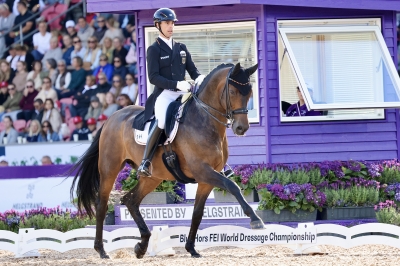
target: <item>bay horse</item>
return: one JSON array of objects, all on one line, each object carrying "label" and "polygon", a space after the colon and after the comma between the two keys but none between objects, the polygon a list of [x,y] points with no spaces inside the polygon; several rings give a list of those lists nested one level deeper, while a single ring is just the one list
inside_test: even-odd
[{"label": "bay horse", "polygon": [[[184,121],[180,126],[172,147],[177,154],[182,171],[186,176],[195,180],[198,184],[190,230],[185,248],[194,257],[201,257],[195,249],[195,238],[201,221],[206,200],[213,188],[217,187],[227,191],[236,197],[245,214],[251,219],[250,225],[252,229],[264,229],[264,224],[244,198],[239,187],[232,181],[220,173],[228,160],[228,147],[226,131],[228,122],[232,122],[232,130],[236,135],[243,136],[249,127],[247,112],[247,104],[251,95],[250,75],[256,71],[258,65],[245,69],[238,64],[222,64],[216,68],[206,77],[200,90],[192,95],[194,99],[186,104],[189,104]],[[144,108],[140,106],[128,106],[116,112],[110,117],[99,131],[90,147],[72,169],[77,170],[71,189],[72,197],[76,183],[77,206],[79,211],[85,210],[90,217],[94,216],[93,206],[95,207],[96,229],[94,248],[99,254],[101,258],[110,258],[103,247],[103,224],[107,209],[109,196],[114,184],[116,177],[126,162],[136,169],[141,161],[145,147],[136,143],[134,139],[133,120]],[[175,180],[162,161],[162,148],[158,148],[152,161],[152,177],[140,177],[137,185],[120,200],[126,205],[141,234],[141,241],[135,245],[134,251],[137,258],[142,258],[146,253],[151,233],[138,209],[143,198],[152,191],[164,180]],[[244,96],[238,87],[241,83],[234,77],[245,77],[250,85],[248,93]],[[231,84],[239,84],[235,87]]]}]

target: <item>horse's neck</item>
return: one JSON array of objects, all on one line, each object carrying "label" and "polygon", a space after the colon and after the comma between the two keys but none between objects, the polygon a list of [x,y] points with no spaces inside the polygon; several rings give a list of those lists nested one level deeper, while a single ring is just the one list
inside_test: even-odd
[{"label": "horse's neck", "polygon": [[[215,137],[219,136],[217,137],[224,139],[226,135],[226,127],[223,123],[227,123],[228,121],[224,116],[209,108],[202,107],[200,104],[193,100],[193,106],[189,109],[189,113],[190,119],[195,119],[192,121],[199,121],[198,117],[201,117],[201,122],[207,129],[206,134],[211,134]],[[226,111],[222,106],[220,102],[221,100],[221,91],[216,89],[219,82],[221,78],[221,73],[218,73],[212,77],[203,89],[199,94],[198,97],[202,102],[224,114]],[[221,121],[219,122],[206,112],[206,110]]]}]

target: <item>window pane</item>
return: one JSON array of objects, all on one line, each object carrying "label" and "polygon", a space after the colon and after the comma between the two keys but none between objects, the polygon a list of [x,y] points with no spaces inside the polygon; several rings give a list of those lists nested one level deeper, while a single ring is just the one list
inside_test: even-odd
[{"label": "window pane", "polygon": [[[369,31],[338,32],[324,33],[320,32],[314,33],[287,33],[286,35],[291,51],[300,71],[297,76],[301,75],[307,88],[302,92],[309,95],[309,103],[322,109],[344,109],[376,107],[385,107],[384,102],[400,106],[400,100],[396,81],[388,66],[381,44],[376,36],[376,31]],[[383,49],[387,50],[386,45]]]},{"label": "window pane", "polygon": [[[173,39],[186,45],[191,55],[194,62],[201,73],[207,75],[209,72],[222,63],[231,63],[235,64],[239,61],[244,68],[254,66],[257,62],[256,58],[255,27],[255,22],[237,22],[239,23],[215,24],[209,24],[193,26],[183,26],[175,25]],[[258,76],[257,71],[250,79],[253,85],[253,95],[250,100],[248,105],[249,113],[249,118],[251,122],[258,122],[258,83],[257,85]],[[160,33],[151,29],[146,29],[148,40],[155,40]],[[186,80],[191,81],[190,77],[186,72]],[[152,45],[149,41],[147,45]],[[151,84],[151,91],[153,89]]]}]

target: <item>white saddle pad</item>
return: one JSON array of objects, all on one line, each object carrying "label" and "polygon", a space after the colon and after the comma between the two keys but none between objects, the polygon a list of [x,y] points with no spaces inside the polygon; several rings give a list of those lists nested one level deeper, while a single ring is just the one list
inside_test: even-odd
[{"label": "white saddle pad", "polygon": [[[144,131],[139,131],[141,130],[134,129],[135,141],[140,145],[146,145],[148,137],[151,121],[145,124],[145,128]],[[168,143],[172,143],[177,133],[179,125],[179,123],[176,119],[174,126],[174,127],[169,137],[164,143],[164,145],[167,145]],[[179,113],[178,117],[181,118],[182,116],[183,109],[185,105],[186,104],[184,104],[180,106]],[[183,103],[183,101],[185,97],[183,97],[182,101]]]}]

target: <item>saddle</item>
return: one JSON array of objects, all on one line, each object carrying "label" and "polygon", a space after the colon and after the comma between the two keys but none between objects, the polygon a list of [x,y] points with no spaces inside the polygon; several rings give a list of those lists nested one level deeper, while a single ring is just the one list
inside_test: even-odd
[{"label": "saddle", "polygon": [[[184,122],[184,118],[190,103],[193,99],[189,94],[185,94],[169,104],[166,115],[166,122],[165,126],[164,133],[161,137],[158,145],[163,147],[164,151],[162,158],[164,163],[166,167],[178,182],[186,184],[189,183],[198,183],[193,179],[188,177],[182,172],[180,167],[178,158],[176,154],[172,149],[171,143],[173,142],[178,131],[179,125]],[[136,143],[140,145],[146,145],[150,128],[152,128],[156,121],[154,116],[146,123],[143,131],[134,128],[134,134]],[[144,111],[137,116],[144,115]]]}]

